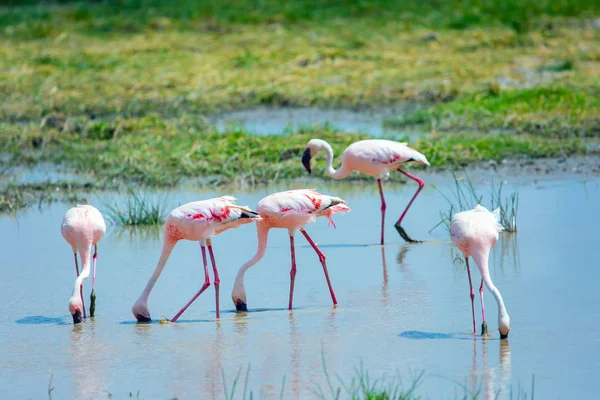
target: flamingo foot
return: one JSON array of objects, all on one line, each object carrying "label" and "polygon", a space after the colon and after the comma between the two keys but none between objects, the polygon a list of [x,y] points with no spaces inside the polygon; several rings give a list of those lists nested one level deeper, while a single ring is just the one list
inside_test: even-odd
[{"label": "flamingo foot", "polygon": [[140,323],[151,323],[151,321],[152,321],[150,317],[147,317],[142,315],[138,315],[137,318],[137,322]]},{"label": "flamingo foot", "polygon": [[95,290],[93,288],[90,295],[90,317],[94,317],[95,314],[96,298]]},{"label": "flamingo foot", "polygon": [[486,322],[484,321],[481,326],[482,332],[481,336],[487,336],[489,335],[488,331],[488,327]]},{"label": "flamingo foot", "polygon": [[411,243],[422,243],[422,241],[413,239],[409,236],[401,225],[398,222],[394,225],[399,234],[406,242]]},{"label": "flamingo foot", "polygon": [[236,311],[243,312],[248,312],[247,305],[247,304],[240,300],[238,300],[236,304]]},{"label": "flamingo foot", "polygon": [[83,322],[81,311],[76,311],[75,314],[72,315],[73,321],[74,324],[78,324]]}]

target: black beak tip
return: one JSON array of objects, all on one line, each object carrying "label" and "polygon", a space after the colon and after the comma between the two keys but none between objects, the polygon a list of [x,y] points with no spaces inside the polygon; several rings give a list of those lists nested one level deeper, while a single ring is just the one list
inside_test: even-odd
[{"label": "black beak tip", "polygon": [[508,334],[504,334],[500,333],[500,339],[503,340],[508,338]]},{"label": "black beak tip", "polygon": [[76,311],[73,315],[72,313],[73,322],[74,324],[78,324],[83,322],[82,315],[81,311]]},{"label": "black beak tip", "polygon": [[138,324],[139,323],[151,323],[151,319],[152,318],[141,315],[136,316]]},{"label": "black beak tip", "polygon": [[239,299],[236,303],[236,310],[242,312],[246,312],[248,311],[247,306],[247,304],[240,300]]},{"label": "black beak tip", "polygon": [[311,158],[310,149],[309,151],[308,149],[304,151],[302,158],[302,162],[309,174],[311,174],[311,170],[310,163]]}]

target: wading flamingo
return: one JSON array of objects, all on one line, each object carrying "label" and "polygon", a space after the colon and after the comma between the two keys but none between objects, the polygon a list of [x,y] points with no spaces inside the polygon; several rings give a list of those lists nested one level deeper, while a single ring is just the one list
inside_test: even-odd
[{"label": "wading flamingo", "polygon": [[415,199],[424,186],[424,181],[403,170],[401,166],[410,162],[429,165],[427,158],[422,154],[403,143],[387,140],[364,140],[353,143],[345,149],[342,155],[342,165],[338,171],[332,168],[333,156],[333,151],[331,147],[326,141],[319,139],[312,139],[308,143],[302,157],[302,162],[308,172],[311,173],[310,159],[321,151],[325,151],[327,156],[326,161],[326,171],[329,176],[337,180],[345,178],[354,170],[377,178],[381,202],[381,244],[384,245],[384,227],[386,204],[381,181],[383,177],[388,176],[390,171],[395,170],[416,181],[419,187],[396,223],[395,228],[404,240],[408,242],[419,242],[409,237],[401,225],[403,219]]},{"label": "wading flamingo", "polygon": [[175,322],[192,303],[210,286],[210,282],[205,248],[208,247],[214,274],[214,282],[216,297],[216,318],[220,318],[219,299],[219,293],[220,279],[212,248],[211,237],[232,228],[260,219],[257,213],[246,207],[235,204],[236,199],[230,195],[206,200],[187,203],[171,211],[167,218],[164,228],[164,241],[161,255],[154,272],[141,295],[132,307],[133,314],[139,322],[150,322],[151,318],[147,304],[148,298],[166,263],[174,247],[179,240],[199,241],[201,247],[205,276],[205,280],[203,286],[191,299],[173,318],[170,322]]},{"label": "wading flamingo", "polygon": [[[87,318],[83,297],[83,281],[89,277],[90,273],[90,264],[91,246],[94,246],[93,264],[92,287],[90,299],[90,316],[94,316],[95,310],[95,298],[96,300],[95,287],[96,263],[98,255],[97,244],[102,238],[106,230],[106,225],[102,214],[94,207],[90,205],[79,205],[68,210],[65,214],[61,226],[61,234],[71,246],[73,250],[76,270],[76,279],[72,295],[69,300],[69,310],[73,318],[74,325],[82,322],[82,311],[83,313],[83,318]],[[79,271],[77,257],[79,251],[82,267],[81,275]]]},{"label": "wading flamingo", "polygon": [[274,193],[264,198],[258,203],[257,211],[262,219],[257,222],[258,248],[256,254],[239,269],[232,293],[232,299],[238,311],[247,311],[247,299],[243,281],[245,272],[265,255],[269,230],[273,228],[283,228],[288,230],[290,242],[291,254],[290,290],[289,299],[289,309],[292,310],[293,295],[296,272],[294,237],[296,231],[300,230],[317,254],[322,265],[334,306],[338,304],[330,280],[326,263],[326,258],[305,230],[304,225],[314,222],[317,217],[324,216],[328,218],[330,223],[335,227],[332,218],[332,214],[351,211],[343,199],[321,194],[311,189],[300,189]]},{"label": "wading flamingo", "polygon": [[476,333],[476,327],[474,309],[474,294],[469,265],[469,256],[473,258],[478,267],[482,277],[481,285],[479,289],[481,301],[482,315],[482,335],[487,334],[487,325],[485,319],[483,293],[484,282],[498,303],[498,324],[501,339],[506,339],[510,330],[510,319],[499,291],[494,285],[489,274],[488,261],[490,251],[496,244],[500,233],[504,228],[499,222],[499,208],[492,212],[478,204],[473,210],[465,211],[453,215],[450,226],[451,239],[457,248],[463,253],[465,257],[470,287],[470,296],[472,304],[473,332]]}]

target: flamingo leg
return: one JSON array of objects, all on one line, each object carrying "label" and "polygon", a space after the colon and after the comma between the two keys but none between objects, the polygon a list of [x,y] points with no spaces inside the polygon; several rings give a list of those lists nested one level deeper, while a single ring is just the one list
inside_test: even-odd
[{"label": "flamingo leg", "polygon": [[382,218],[381,225],[381,245],[385,244],[384,243],[384,228],[385,218],[386,204],[383,191],[381,180],[379,177],[377,180],[381,201],[381,220]]},{"label": "flamingo leg", "polygon": [[214,274],[215,300],[216,298],[216,318],[219,319],[220,317],[219,294],[220,283],[220,279],[212,248],[212,243],[210,239],[207,240],[208,249]]},{"label": "flamingo leg", "polygon": [[90,315],[92,318],[95,314],[95,303],[96,301],[95,286],[96,264],[98,256],[98,252],[97,245],[94,245],[94,249],[95,249],[93,257],[93,267],[92,284],[92,288],[90,296]]},{"label": "flamingo leg", "polygon": [[[83,295],[83,282],[80,286],[80,295],[82,303],[84,318],[86,318],[86,312]],[[80,276],[79,275],[78,263],[76,251],[74,254],[75,265],[76,267],[76,277]]]},{"label": "flamingo leg", "polygon": [[488,329],[487,324],[485,319],[484,304],[483,291],[484,293],[484,282],[482,278],[479,290],[481,302],[482,314],[482,321],[483,319],[482,326],[482,336],[488,334]]},{"label": "flamingo leg", "polygon": [[405,171],[400,168],[397,168],[397,171],[403,174],[409,178],[414,180],[418,183],[419,187],[409,202],[407,206],[396,223],[395,226],[398,232],[402,238],[406,241],[410,243],[419,243],[420,241],[415,240],[411,238],[408,235],[402,227],[401,223],[406,214],[408,210],[411,206],[415,199],[423,188],[424,186],[424,181],[417,177]]},{"label": "flamingo leg", "polygon": [[288,306],[290,311],[292,309],[293,299],[293,294],[295,281],[296,271],[295,251],[294,240],[294,236],[290,235],[291,260],[290,283],[289,306]]},{"label": "flamingo leg", "polygon": [[208,270],[208,266],[205,247],[201,245],[202,256],[203,260],[205,276],[205,280],[203,285],[201,288],[188,302],[171,320],[171,322],[176,322],[177,320],[185,311],[196,299],[198,297],[210,286],[210,282]]},{"label": "flamingo leg", "polygon": [[331,283],[326,264],[326,257],[320,250],[304,229],[300,229],[302,233],[313,248],[316,252],[323,267],[324,272],[330,292],[334,306],[338,305],[337,304],[337,300],[333,289]]},{"label": "flamingo leg", "polygon": [[474,335],[476,332],[476,325],[474,311],[474,292],[471,279],[470,269],[469,264],[468,257],[465,257],[467,270],[468,274],[470,289],[470,295],[472,306],[473,329],[473,331]]}]

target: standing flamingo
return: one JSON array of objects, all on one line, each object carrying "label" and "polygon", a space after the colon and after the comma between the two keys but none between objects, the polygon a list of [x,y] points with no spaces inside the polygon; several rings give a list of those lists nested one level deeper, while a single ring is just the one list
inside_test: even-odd
[{"label": "standing flamingo", "polygon": [[381,201],[381,213],[382,217],[381,228],[381,244],[384,245],[384,226],[386,206],[382,186],[381,179],[388,175],[390,171],[395,170],[416,181],[419,187],[396,223],[395,227],[403,239],[408,242],[419,242],[409,237],[400,224],[415,199],[424,186],[424,181],[403,170],[401,166],[410,162],[429,165],[427,158],[422,154],[402,143],[388,140],[364,140],[353,143],[345,149],[342,155],[342,165],[338,171],[332,168],[333,156],[333,151],[331,147],[326,141],[318,139],[312,139],[308,143],[302,157],[302,162],[309,173],[311,173],[310,159],[322,150],[326,152],[326,171],[329,176],[338,180],[346,177],[355,170],[377,178]]},{"label": "standing flamingo", "polygon": [[499,222],[499,208],[492,212],[478,204],[473,210],[465,211],[456,214],[451,218],[450,231],[452,240],[456,247],[464,254],[468,273],[470,288],[470,296],[472,304],[473,332],[476,333],[476,329],[474,309],[474,294],[469,265],[469,255],[473,258],[478,267],[482,277],[481,285],[479,289],[481,301],[482,315],[482,335],[487,334],[488,329],[485,319],[483,293],[484,282],[498,303],[498,325],[501,339],[506,339],[510,330],[510,319],[499,291],[494,285],[489,274],[488,261],[490,251],[496,244],[500,233],[504,228]]},{"label": "standing flamingo", "polygon": [[[106,230],[106,225],[102,214],[94,207],[90,205],[79,205],[70,209],[65,214],[61,226],[61,234],[71,246],[73,250],[76,270],[76,280],[74,286],[73,293],[69,301],[69,310],[72,316],[74,324],[82,323],[82,310],[83,312],[83,318],[87,318],[83,297],[83,281],[89,277],[90,273],[90,262],[91,246],[94,246],[93,264],[92,287],[90,299],[90,316],[94,316],[95,310],[95,298],[96,300],[95,287],[96,263],[98,255],[97,244],[102,238]],[[77,257],[79,251],[82,267],[81,275],[79,271]]]},{"label": "standing flamingo", "polygon": [[247,311],[247,299],[243,281],[245,272],[259,261],[264,256],[267,244],[268,233],[271,228],[283,228],[288,230],[291,250],[291,261],[289,305],[289,309],[292,310],[293,295],[296,272],[294,237],[296,231],[300,230],[317,254],[322,265],[334,306],[338,304],[332,287],[327,268],[325,256],[310,237],[304,228],[306,224],[314,222],[318,216],[326,216],[335,228],[331,215],[338,213],[351,211],[343,199],[321,194],[311,189],[300,189],[274,193],[264,198],[258,203],[257,211],[262,219],[257,222],[258,248],[256,254],[239,269],[232,293],[232,299],[238,311]]},{"label": "standing flamingo", "polygon": [[246,207],[235,204],[236,199],[230,195],[222,197],[188,203],[171,211],[167,218],[164,229],[164,240],[162,252],[154,272],[141,295],[132,307],[132,311],[138,322],[150,322],[151,318],[147,303],[151,290],[158,279],[176,243],[182,239],[194,241],[199,241],[201,248],[205,277],[204,285],[173,318],[170,322],[175,322],[183,313],[210,285],[205,247],[208,247],[214,274],[214,281],[216,300],[216,317],[220,319],[219,298],[220,279],[212,248],[211,238],[215,235],[232,228],[261,219],[257,213]]}]

